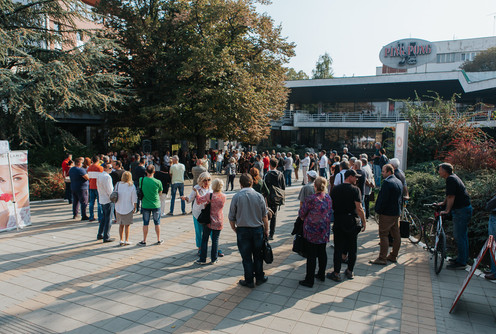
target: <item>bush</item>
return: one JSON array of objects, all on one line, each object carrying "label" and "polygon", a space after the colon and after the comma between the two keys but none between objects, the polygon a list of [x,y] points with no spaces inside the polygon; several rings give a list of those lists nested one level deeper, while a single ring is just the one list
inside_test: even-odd
[{"label": "bush", "polygon": [[477,142],[470,140],[460,140],[454,141],[452,145],[455,149],[445,154],[445,161],[450,163],[466,171],[476,171],[484,169],[496,169],[496,143],[493,139],[481,142]]},{"label": "bush", "polygon": [[64,198],[65,190],[65,184],[61,168],[54,167],[46,163],[45,163],[38,166],[30,167],[29,172],[30,200],[36,200],[57,199]]},{"label": "bush", "polygon": [[[496,187],[496,172],[489,170],[481,170],[473,172],[460,170],[455,172],[463,181],[471,198],[471,202],[474,212],[469,228],[469,237],[470,257],[473,258],[477,256],[488,236],[488,223],[489,213],[484,211],[486,203],[494,194]],[[445,196],[445,180],[438,176],[436,168],[438,161],[413,166],[406,172],[406,176],[411,199],[409,203],[410,212],[414,212],[422,221],[434,216],[432,210],[428,208],[424,208],[422,204],[427,204],[444,200]],[[452,221],[447,221],[444,225],[447,236],[448,252],[452,254],[455,252],[456,246],[453,239],[452,226]],[[433,168],[428,168],[429,163]]]}]

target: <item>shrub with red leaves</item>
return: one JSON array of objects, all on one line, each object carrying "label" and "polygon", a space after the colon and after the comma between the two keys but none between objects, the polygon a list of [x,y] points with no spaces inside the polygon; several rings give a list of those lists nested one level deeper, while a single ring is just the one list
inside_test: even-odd
[{"label": "shrub with red leaves", "polygon": [[469,140],[455,140],[450,145],[451,148],[449,152],[445,152],[439,156],[446,162],[448,162],[460,169],[473,172],[483,170],[492,169],[496,169],[496,143],[493,139],[480,142]]}]

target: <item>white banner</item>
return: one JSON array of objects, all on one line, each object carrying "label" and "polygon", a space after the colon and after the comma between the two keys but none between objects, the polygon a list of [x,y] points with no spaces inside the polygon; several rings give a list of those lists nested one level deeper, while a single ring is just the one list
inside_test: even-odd
[{"label": "white banner", "polygon": [[403,121],[396,123],[395,147],[394,157],[399,159],[400,163],[400,169],[405,170],[407,169],[407,164],[408,142],[408,129],[409,125],[408,121]]},{"label": "white banner", "polygon": [[11,151],[10,155],[14,193],[16,200],[16,213],[14,211],[13,194],[9,171],[8,154],[0,154],[0,231],[10,230],[16,228],[16,214],[17,214],[18,223],[20,228],[31,224],[30,214],[29,191],[28,166],[28,151]]}]

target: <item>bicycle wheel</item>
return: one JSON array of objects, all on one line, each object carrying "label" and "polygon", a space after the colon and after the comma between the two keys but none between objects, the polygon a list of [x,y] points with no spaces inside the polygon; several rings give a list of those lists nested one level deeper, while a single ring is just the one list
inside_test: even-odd
[{"label": "bicycle wheel", "polygon": [[435,245],[435,239],[436,227],[435,223],[434,218],[430,218],[425,222],[423,230],[423,236],[426,247],[430,252],[432,252]]},{"label": "bicycle wheel", "polygon": [[439,236],[439,240],[437,246],[434,251],[434,265],[435,273],[438,274],[440,273],[443,267],[446,249],[446,238],[443,230],[442,230]]},{"label": "bicycle wheel", "polygon": [[422,238],[423,230],[421,223],[417,216],[408,213],[407,218],[409,222],[409,230],[410,234],[409,239],[412,244],[418,244]]}]

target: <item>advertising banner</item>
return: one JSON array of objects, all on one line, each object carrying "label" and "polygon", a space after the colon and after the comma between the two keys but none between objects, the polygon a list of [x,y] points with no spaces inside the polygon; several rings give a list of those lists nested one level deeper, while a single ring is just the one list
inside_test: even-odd
[{"label": "advertising banner", "polygon": [[396,123],[395,146],[394,157],[399,159],[400,163],[400,169],[405,170],[407,169],[407,164],[408,142],[408,133],[409,121],[401,121]]},{"label": "advertising banner", "polygon": [[[10,151],[10,160],[12,175],[12,179],[10,174],[8,154],[0,154],[0,231],[12,230],[16,228],[16,216],[20,228],[31,224],[30,214],[29,193],[28,166],[28,151]],[[15,196],[16,205],[13,204],[14,194]],[[12,191],[12,182],[13,182],[14,191]]]}]

